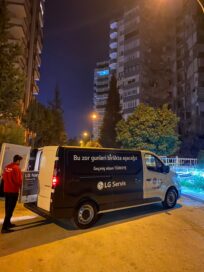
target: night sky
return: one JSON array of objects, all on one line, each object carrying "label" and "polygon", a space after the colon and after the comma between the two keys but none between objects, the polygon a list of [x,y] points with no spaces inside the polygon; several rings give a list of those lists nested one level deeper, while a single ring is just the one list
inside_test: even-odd
[{"label": "night sky", "polygon": [[127,4],[128,0],[58,0],[46,0],[45,14],[44,37],[44,44],[42,58],[40,89],[39,100],[44,103],[52,99],[56,84],[58,84],[61,94],[63,105],[65,123],[69,138],[80,135],[83,130],[91,129],[91,121],[88,115],[92,112],[93,106],[93,81],[94,69],[97,61],[102,61],[108,59],[109,24],[110,20],[118,16]]}]

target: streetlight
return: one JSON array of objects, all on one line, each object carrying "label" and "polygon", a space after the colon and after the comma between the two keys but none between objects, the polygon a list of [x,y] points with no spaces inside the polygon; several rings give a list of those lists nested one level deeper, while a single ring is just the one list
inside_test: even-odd
[{"label": "streetlight", "polygon": [[96,125],[100,118],[98,117],[100,117],[98,113],[97,112],[93,112],[90,116],[92,121],[92,133],[90,138],[91,138],[92,141],[94,138],[94,129]]},{"label": "streetlight", "polygon": [[80,147],[83,147],[84,143],[83,140],[80,140],[79,143],[80,143]]},{"label": "streetlight", "polygon": [[97,119],[98,117],[96,113],[92,113],[91,117],[93,121]]},{"label": "streetlight", "polygon": [[85,131],[83,133],[83,137],[87,138],[89,136],[89,132]]}]

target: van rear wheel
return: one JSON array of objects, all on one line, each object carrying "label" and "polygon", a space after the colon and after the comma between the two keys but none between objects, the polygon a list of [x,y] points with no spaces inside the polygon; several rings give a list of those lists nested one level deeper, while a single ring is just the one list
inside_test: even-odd
[{"label": "van rear wheel", "polygon": [[97,215],[97,208],[94,202],[89,201],[85,201],[87,202],[80,203],[78,207],[76,208],[73,219],[74,223],[77,227],[81,229],[85,229],[90,227],[94,225],[94,224],[97,220],[98,216]]},{"label": "van rear wheel", "polygon": [[164,208],[169,209],[169,208],[173,208],[176,205],[177,201],[178,195],[175,189],[174,188],[170,188],[167,192],[165,198],[165,199],[162,203]]}]

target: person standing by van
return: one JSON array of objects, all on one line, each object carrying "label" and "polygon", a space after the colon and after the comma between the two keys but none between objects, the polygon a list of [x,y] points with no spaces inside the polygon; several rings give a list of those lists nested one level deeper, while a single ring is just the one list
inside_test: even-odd
[{"label": "person standing by van", "polygon": [[6,166],[3,175],[4,188],[5,200],[5,216],[2,228],[1,233],[9,233],[14,231],[9,228],[15,227],[15,224],[12,224],[10,221],[18,199],[19,190],[20,190],[22,183],[22,173],[19,166],[22,159],[22,157],[16,154],[13,158],[13,162]]}]

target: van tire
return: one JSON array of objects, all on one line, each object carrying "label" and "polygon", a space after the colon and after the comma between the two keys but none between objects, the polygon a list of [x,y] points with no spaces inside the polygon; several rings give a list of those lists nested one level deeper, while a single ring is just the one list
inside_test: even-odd
[{"label": "van tire", "polygon": [[97,211],[98,213],[97,207],[95,203],[91,201],[87,201],[80,203],[75,210],[74,215],[71,221],[73,222],[76,227],[81,229],[85,229],[89,228],[95,224],[98,219],[98,216]]},{"label": "van tire", "polygon": [[165,199],[162,203],[162,204],[165,209],[169,209],[174,207],[175,206],[177,202],[178,196],[177,192],[175,188],[170,188],[167,192],[165,198]]}]

